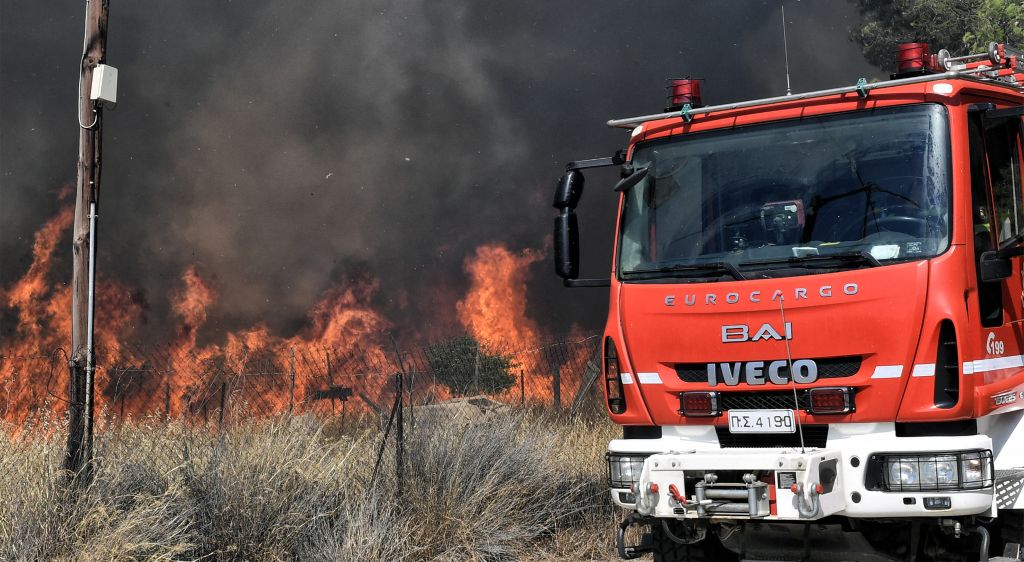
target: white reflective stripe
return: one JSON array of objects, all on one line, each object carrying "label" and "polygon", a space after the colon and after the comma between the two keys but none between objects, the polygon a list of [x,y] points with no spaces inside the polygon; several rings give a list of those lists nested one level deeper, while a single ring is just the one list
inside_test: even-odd
[{"label": "white reflective stripe", "polygon": [[934,376],[935,372],[935,364],[915,364],[912,373],[911,377],[930,377]]},{"label": "white reflective stripe", "polygon": [[626,372],[622,372],[621,374],[620,372],[620,378],[623,384],[633,384],[633,379],[631,373]]},{"label": "white reflective stripe", "polygon": [[[1024,366],[1024,358],[1019,354],[1014,356],[1000,357],[973,361],[971,372],[976,373],[1004,369],[1016,368]],[[965,374],[968,373],[965,363]]]},{"label": "white reflective stripe", "polygon": [[963,367],[962,372],[966,375],[973,374],[974,371],[973,362],[969,361],[963,363]]},{"label": "white reflective stripe", "polygon": [[637,373],[637,377],[639,382],[643,384],[663,384],[659,374],[656,372],[647,372],[645,373]]},{"label": "white reflective stripe", "polygon": [[871,378],[876,379],[899,378],[901,377],[903,369],[903,365],[880,365],[875,367],[874,371]]}]

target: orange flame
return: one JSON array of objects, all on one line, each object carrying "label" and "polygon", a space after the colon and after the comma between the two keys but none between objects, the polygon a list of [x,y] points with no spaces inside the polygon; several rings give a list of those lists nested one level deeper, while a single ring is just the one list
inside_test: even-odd
[{"label": "orange flame", "polygon": [[[386,344],[385,333],[393,324],[371,305],[380,284],[368,276],[328,289],[309,311],[307,328],[290,337],[276,335],[264,324],[225,334],[217,342],[203,343],[199,335],[217,303],[218,291],[193,263],[182,273],[180,286],[168,296],[176,322],[174,336],[166,357],[136,356],[126,342],[142,314],[142,305],[129,288],[107,278],[100,278],[97,294],[97,409],[123,413],[151,411],[155,399],[170,416],[224,409],[226,402],[259,396],[261,413],[284,412],[299,404],[321,403],[324,386],[338,381],[317,381],[318,388],[297,387],[286,375],[294,370],[319,370],[328,376],[344,362],[344,385],[355,385],[354,391],[380,404],[391,391],[380,376],[398,371],[393,348]],[[73,222],[73,208],[64,200],[60,209],[35,233],[32,262],[24,275],[7,288],[0,288],[0,305],[16,314],[15,339],[0,346],[0,419],[19,420],[46,402],[51,412],[63,413],[67,384],[67,366],[62,360],[50,360],[51,376],[26,375],[12,358],[36,357],[67,345],[70,335],[70,288],[53,280],[57,249]],[[481,245],[463,264],[471,282],[468,292],[455,303],[456,317],[463,328],[493,353],[515,352],[514,360],[532,397],[543,399],[550,386],[551,373],[544,371],[553,361],[542,361],[540,345],[547,335],[528,313],[527,290],[530,266],[543,258],[542,251],[528,249],[516,252],[499,243]],[[457,297],[444,290],[434,297],[451,302]],[[415,340],[437,336],[426,326]],[[446,388],[429,389],[436,398],[448,396]],[[519,388],[508,391],[518,399]],[[296,361],[314,363],[291,366]]]},{"label": "orange flame", "polygon": [[456,304],[458,318],[466,330],[478,340],[490,346],[499,347],[509,342],[520,348],[537,346],[540,341],[540,331],[535,323],[527,314],[526,294],[529,277],[529,266],[543,258],[543,253],[529,249],[516,253],[501,244],[491,244],[478,247],[474,255],[466,260],[465,269],[471,279],[471,286],[467,295]]}]

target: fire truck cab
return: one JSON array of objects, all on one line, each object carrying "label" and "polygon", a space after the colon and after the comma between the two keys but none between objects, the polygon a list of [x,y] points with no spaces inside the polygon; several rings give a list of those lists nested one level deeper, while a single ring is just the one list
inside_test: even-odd
[{"label": "fire truck cab", "polygon": [[[669,106],[661,113],[607,122],[630,131],[628,146],[613,157],[571,162],[555,193],[555,266],[567,286],[610,286],[602,368],[608,413],[624,434],[608,445],[610,498],[630,513],[617,530],[618,554],[630,559],[652,550],[657,560],[1019,560],[1024,539],[1024,190],[1022,128],[1024,109],[1024,54],[994,42],[985,53],[956,57],[917,43],[900,46],[899,70],[890,80],[716,106],[704,105],[697,79],[671,80]],[[577,207],[583,188],[583,169],[620,165],[616,238],[610,278],[579,279]]]}]

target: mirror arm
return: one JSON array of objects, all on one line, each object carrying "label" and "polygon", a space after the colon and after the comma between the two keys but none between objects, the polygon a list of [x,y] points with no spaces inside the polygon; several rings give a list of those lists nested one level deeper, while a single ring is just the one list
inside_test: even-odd
[{"label": "mirror arm", "polygon": [[570,162],[566,164],[566,171],[571,171],[592,168],[620,165],[626,162],[623,150],[618,150],[614,156],[584,160]]},{"label": "mirror arm", "polygon": [[998,258],[1010,258],[1024,256],[1024,246],[1017,245],[1019,246],[1008,247],[997,251]]},{"label": "mirror arm", "polygon": [[564,286],[570,288],[595,287],[611,287],[610,279],[564,279],[563,282]]}]

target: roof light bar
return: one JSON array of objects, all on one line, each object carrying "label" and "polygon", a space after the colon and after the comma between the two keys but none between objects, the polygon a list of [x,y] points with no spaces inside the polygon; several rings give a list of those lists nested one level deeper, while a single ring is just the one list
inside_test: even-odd
[{"label": "roof light bar", "polygon": [[[948,72],[864,84],[863,86],[854,85],[842,87],[774,97],[689,109],[689,115],[694,116],[776,103],[801,101],[809,98],[852,93],[859,95],[860,87],[865,91],[931,81],[941,79],[954,79],[965,75],[957,71],[946,71]],[[607,120],[608,127],[614,127],[631,129],[640,124],[655,120],[681,117],[680,111],[658,113],[628,118]]]}]

